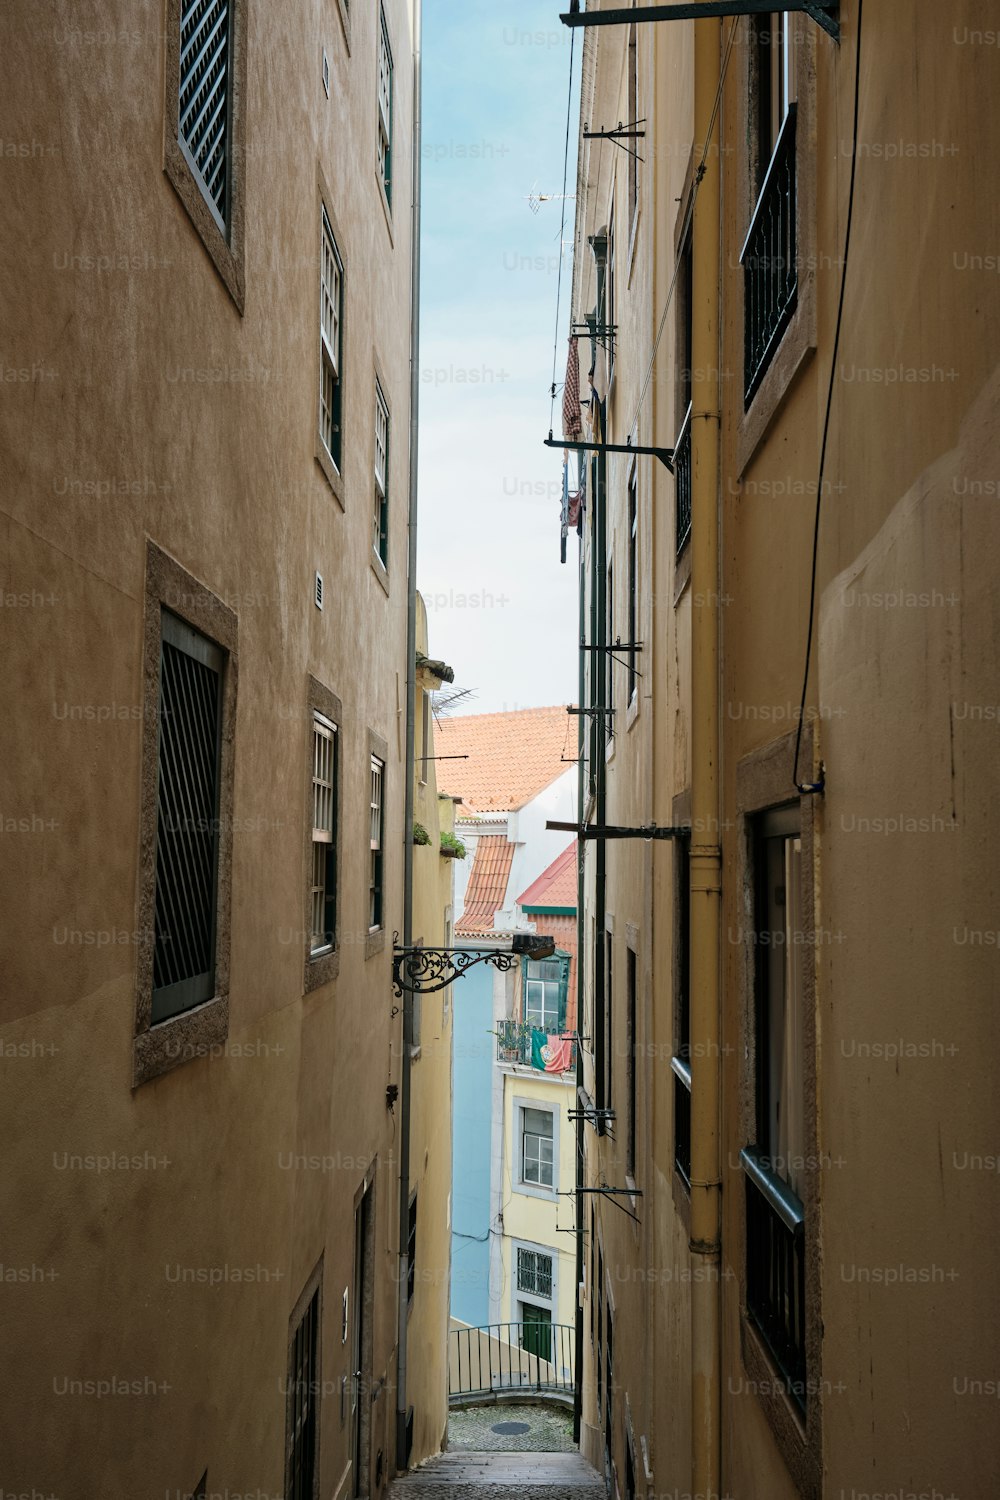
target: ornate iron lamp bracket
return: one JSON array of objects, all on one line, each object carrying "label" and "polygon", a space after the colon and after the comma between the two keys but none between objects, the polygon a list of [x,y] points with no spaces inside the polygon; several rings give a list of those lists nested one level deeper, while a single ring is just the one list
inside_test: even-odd
[{"label": "ornate iron lamp bracket", "polygon": [[508,972],[520,958],[542,959],[552,955],[555,950],[554,939],[546,935],[515,934],[509,949],[471,949],[441,948],[418,946],[407,948],[398,945],[398,931],[394,936],[393,965],[393,993],[397,998],[406,993],[425,994],[442,990],[479,963],[489,964],[501,972]]}]

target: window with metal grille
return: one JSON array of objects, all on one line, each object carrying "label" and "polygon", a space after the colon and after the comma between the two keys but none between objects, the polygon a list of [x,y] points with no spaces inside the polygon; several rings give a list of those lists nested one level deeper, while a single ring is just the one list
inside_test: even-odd
[{"label": "window with metal grille", "polygon": [[417,1195],[415,1191],[409,1203],[407,1242],[407,1297],[408,1303],[412,1301],[415,1289],[415,1268],[417,1225]]},{"label": "window with metal grille", "polygon": [[393,103],[393,59],[384,11],[380,5],[380,19],[378,65],[378,163],[381,180],[390,206],[392,201],[392,125]]},{"label": "window with metal grille", "polygon": [[319,1380],[320,1361],[319,1354],[320,1325],[319,1320],[319,1291],[317,1287],[310,1300],[294,1335],[290,1357],[286,1446],[286,1481],[285,1494],[288,1500],[313,1500],[317,1471]]},{"label": "window with metal grille", "polygon": [[551,1256],[534,1250],[517,1247],[517,1287],[519,1291],[551,1299],[553,1283],[553,1262]]},{"label": "window with metal grille", "polygon": [[[629,30],[628,53],[628,120],[630,129],[637,129],[638,113],[637,27],[632,25]],[[633,231],[638,204],[638,140],[624,142],[629,150],[628,172],[629,234]]]},{"label": "window with metal grille", "polygon": [[757,203],[741,254],[744,276],[744,398],[748,408],[797,306],[796,102],[794,30],[791,13],[777,11],[755,17],[752,26],[755,89],[754,148],[751,164]]},{"label": "window with metal grille", "polygon": [[376,379],[375,392],[375,474],[372,539],[374,552],[382,564],[387,567],[388,481],[389,446],[389,411],[380,384]]},{"label": "window with metal grille", "polygon": [[626,952],[627,966],[626,1026],[627,1044],[628,1086],[626,1132],[626,1173],[634,1179],[636,1166],[637,1096],[637,959],[634,951],[629,947]]},{"label": "window with metal grille", "polygon": [[337,726],[322,715],[314,711],[312,727],[313,758],[312,769],[312,822],[311,955],[317,956],[330,951],[336,943],[336,843],[338,755]]},{"label": "window with metal grille", "polygon": [[342,444],[341,423],[341,373],[343,294],[343,265],[325,208],[322,213],[321,242],[321,356],[320,433],[325,447],[336,465],[340,468]]},{"label": "window with metal grille", "polygon": [[383,863],[384,803],[384,763],[379,757],[371,755],[370,794],[370,870],[369,893],[369,928],[375,930],[382,926],[383,902]]},{"label": "window with metal grille", "polygon": [[216,912],[219,848],[219,793],[222,699],[225,652],[172,613],[161,612],[158,779],[155,884],[155,926],[151,1020],[156,1024],[213,998],[215,986]]},{"label": "window with metal grille", "polygon": [[229,0],[182,0],[180,19],[180,45],[178,142],[223,233],[228,236],[230,209],[232,7]]},{"label": "window with metal grille", "polygon": [[525,996],[524,1007],[525,1025],[542,1029],[548,1034],[554,1034],[561,1030],[565,1023],[565,1010],[568,981],[568,960],[555,959],[542,961],[526,960],[524,975]]},{"label": "window with metal grille", "polygon": [[524,1183],[549,1188],[553,1187],[554,1133],[552,1112],[547,1110],[526,1107],[522,1108],[522,1179]]}]

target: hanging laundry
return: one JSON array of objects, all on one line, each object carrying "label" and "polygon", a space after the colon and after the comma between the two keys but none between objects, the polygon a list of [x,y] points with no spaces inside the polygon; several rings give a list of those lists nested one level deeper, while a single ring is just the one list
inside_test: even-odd
[{"label": "hanging laundry", "polygon": [[580,439],[582,431],[582,424],[580,398],[580,375],[578,341],[576,337],[570,337],[563,397],[563,436],[570,441]]}]

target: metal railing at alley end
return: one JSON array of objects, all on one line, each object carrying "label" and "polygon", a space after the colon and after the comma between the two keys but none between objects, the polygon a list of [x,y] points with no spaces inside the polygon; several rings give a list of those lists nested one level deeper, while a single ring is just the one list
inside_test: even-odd
[{"label": "metal railing at alley end", "polygon": [[453,1327],[449,1335],[449,1401],[453,1404],[490,1396],[521,1393],[526,1396],[545,1395],[572,1398],[575,1388],[575,1330],[573,1326],[540,1321]]}]

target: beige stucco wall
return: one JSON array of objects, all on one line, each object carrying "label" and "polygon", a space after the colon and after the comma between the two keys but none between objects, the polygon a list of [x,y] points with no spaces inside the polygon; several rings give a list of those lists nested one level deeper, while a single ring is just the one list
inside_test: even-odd
[{"label": "beige stucco wall", "polygon": [[[383,1482],[393,1463],[398,1183],[386,1086],[399,1080],[399,1026],[390,995],[391,932],[402,920],[402,785],[409,324],[410,12],[405,0],[385,0],[395,50],[397,210],[388,226],[375,175],[375,20],[356,6],[349,50],[337,5],[247,6],[245,311],[240,315],[164,173],[162,9],[116,0],[84,22],[59,4],[8,4],[0,21],[6,140],[29,148],[3,160],[4,365],[30,373],[6,383],[0,406],[0,586],[3,590],[5,714],[0,755],[4,830],[2,968],[5,1265],[40,1274],[4,1301],[9,1381],[3,1423],[5,1488],[77,1496],[191,1491],[207,1467],[210,1491],[283,1490],[288,1318],[311,1272],[323,1256],[321,1494],[350,1493],[349,1438],[340,1393],[350,1354],[341,1341],[341,1293],[354,1279],[354,1198],[371,1170],[376,1188],[371,1460],[383,1453]],[[149,536],[237,612],[240,680],[235,742],[230,1021],[226,1055],[194,1059],[134,1091],[131,1086],[141,724],[143,578]],[[341,968],[335,982],[303,995],[308,672],[342,699]],[[329,184],[347,269],[343,509],[316,462],[319,169]],[[384,944],[366,960],[368,731],[388,743]],[[393,417],[388,592],[370,562],[374,358],[380,360]],[[137,1380],[140,1393],[100,1399],[92,1386],[63,1395],[63,1381]],[[315,572],[325,575],[325,609],[312,603]],[[330,56],[331,98],[322,91],[322,49]]]},{"label": "beige stucco wall", "polygon": [[[811,1399],[820,1414],[815,1485],[777,1437],[744,1351],[742,1146],[746,1144],[751,1003],[739,772],[794,729],[802,675],[817,467],[837,303],[850,159],[856,5],[840,7],[845,40],[839,51],[800,16],[814,147],[803,159],[802,204],[815,203],[811,260],[800,269],[814,290],[816,343],[749,440],[743,430],[741,246],[746,229],[746,19],[738,23],[719,118],[722,170],[721,485],[723,1145],[722,1493],[747,1500],[815,1493],[828,1500],[879,1493],[989,1494],[999,1460],[988,1394],[997,1318],[983,1291],[998,1227],[992,1180],[995,910],[996,583],[998,414],[995,263],[997,158],[979,123],[995,65],[978,6],[962,2],[945,13],[933,7],[865,9],[855,224],[828,454],[818,572],[819,605],[809,700],[827,784],[813,826],[816,1054],[811,1098],[819,1152],[809,1241],[824,1336]],[[621,1481],[626,1411],[650,1450],[650,1495],[690,1491],[690,1293],[685,1194],[673,1170],[674,876],[669,844],[608,843],[607,908],[615,940],[616,1027],[624,1025],[624,927],[636,928],[640,972],[639,1229],[602,1203],[596,1221],[615,1312],[614,1459]],[[692,27],[675,23],[639,28],[639,115],[647,117],[635,258],[628,270],[618,228],[618,348],[609,422],[611,439],[670,444],[676,432],[674,315],[669,311],[636,427],[630,426],[674,273],[674,245],[691,166]],[[690,781],[690,651],[697,602],[674,555],[674,483],[654,461],[639,459],[641,708],[609,760],[607,822],[672,822]],[[607,220],[611,171],[619,226],[626,210],[625,154],[584,143],[576,242],[574,316],[594,305],[593,261],[584,237]],[[586,34],[582,119],[627,120],[625,30],[607,27]],[[616,623],[625,624],[626,460],[608,459],[609,538],[617,582]],[[624,1181],[620,1093],[616,1144],[586,1131],[588,1181]],[[585,1309],[584,1448],[601,1458],[589,1308]],[[589,845],[582,957],[593,995],[594,857]],[[909,37],[904,84],[897,41]]]}]

